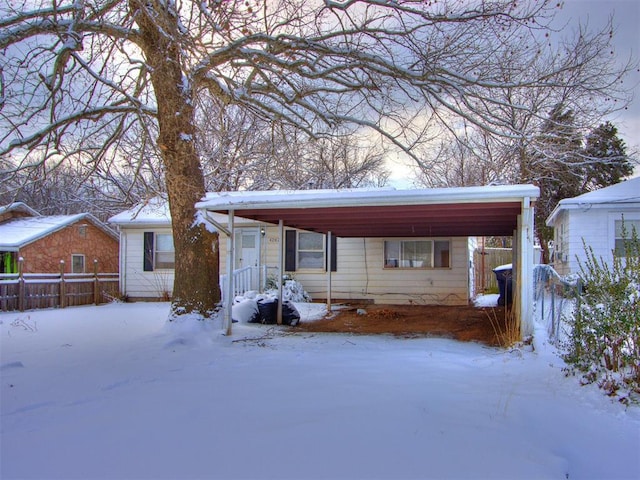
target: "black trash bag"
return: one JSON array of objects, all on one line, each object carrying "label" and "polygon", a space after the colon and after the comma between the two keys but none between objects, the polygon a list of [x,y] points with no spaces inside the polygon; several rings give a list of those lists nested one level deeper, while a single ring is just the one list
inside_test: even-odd
[{"label": "black trash bag", "polygon": [[274,298],[272,299],[260,299],[257,304],[260,316],[261,323],[268,324],[277,324],[277,310],[278,300]]},{"label": "black trash bag", "polygon": [[[278,300],[274,298],[272,299],[262,299],[258,301],[258,310],[259,310],[262,323],[267,324],[277,324],[277,316]],[[300,321],[300,314],[294,304],[289,301],[284,301],[282,311],[282,323],[285,325],[296,326]]]},{"label": "black trash bag", "polygon": [[282,318],[282,323],[286,325],[295,326],[299,324],[300,320],[300,313],[292,302],[288,301],[283,301]]}]

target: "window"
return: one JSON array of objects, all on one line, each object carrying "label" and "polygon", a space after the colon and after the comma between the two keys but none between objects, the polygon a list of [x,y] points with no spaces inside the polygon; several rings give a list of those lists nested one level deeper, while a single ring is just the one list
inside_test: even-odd
[{"label": "window", "polygon": [[450,268],[450,240],[423,240],[388,240],[384,242],[384,268]]},{"label": "window", "polygon": [[615,241],[614,254],[618,257],[625,257],[627,244],[633,239],[634,231],[640,236],[640,220],[615,220]]},{"label": "window", "polygon": [[18,273],[17,259],[17,255],[13,252],[0,252],[0,273],[13,274]]},{"label": "window", "polygon": [[153,271],[157,269],[175,269],[175,253],[172,234],[168,234],[151,232],[144,232],[144,252],[143,271]]},{"label": "window", "polygon": [[[326,236],[320,233],[291,230],[285,231],[285,271],[292,272],[302,269],[325,270],[327,267],[328,256],[326,252],[327,241],[325,240]],[[330,249],[331,247],[331,271],[337,271],[337,238],[331,235]]]},{"label": "window", "polygon": [[173,238],[171,234],[156,234],[155,263],[155,269],[173,269],[175,266],[175,253],[174,249]]},{"label": "window", "polygon": [[72,254],[71,259],[71,273],[85,273],[85,256],[81,254]]},{"label": "window", "polygon": [[324,250],[324,235],[312,232],[298,232],[297,264],[299,269],[323,269],[325,265]]}]

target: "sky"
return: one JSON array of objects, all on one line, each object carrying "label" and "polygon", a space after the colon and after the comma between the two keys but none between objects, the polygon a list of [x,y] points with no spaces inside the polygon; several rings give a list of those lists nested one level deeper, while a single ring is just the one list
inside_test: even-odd
[{"label": "sky", "polygon": [[[617,57],[624,63],[631,57],[640,62],[640,0],[565,0],[556,18],[558,25],[566,25],[567,33],[581,25],[588,25],[590,29],[597,30],[603,27],[612,15],[615,29],[613,43]],[[618,129],[619,136],[624,140],[627,146],[627,153],[637,152],[636,158],[640,159],[640,74],[637,70],[627,80],[629,84],[634,86],[634,98],[627,110],[619,112],[609,119]],[[388,167],[392,170],[390,184],[397,188],[411,188],[413,175],[411,167],[407,166],[412,161],[399,158],[392,158]]]},{"label": "sky", "polygon": [[[626,61],[631,55],[637,62],[640,57],[640,0],[565,0],[564,5],[558,16],[558,20],[564,23],[565,18],[569,28],[576,26],[580,23],[588,25],[595,30],[604,26],[612,15],[615,30],[613,42],[617,55],[621,61]],[[627,110],[612,118],[611,121],[618,127],[620,136],[624,139],[628,147],[640,150],[640,73],[636,70],[633,77],[628,78],[629,85],[634,85],[635,97],[630,106]]]}]

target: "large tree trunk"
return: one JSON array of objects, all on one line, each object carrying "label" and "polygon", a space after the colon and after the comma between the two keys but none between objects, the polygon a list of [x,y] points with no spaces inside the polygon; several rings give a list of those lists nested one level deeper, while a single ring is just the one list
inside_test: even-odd
[{"label": "large tree trunk", "polygon": [[198,313],[204,316],[210,316],[220,299],[219,276],[218,235],[210,232],[196,219],[195,203],[203,198],[205,192],[204,179],[194,141],[195,130],[194,125],[193,90],[181,68],[181,53],[179,43],[175,40],[180,34],[176,14],[166,8],[167,3],[160,2],[131,0],[131,5],[142,34],[142,47],[148,64],[157,102],[159,131],[158,144],[161,149],[170,208],[175,250],[175,276],[172,300],[172,318],[181,314]]}]

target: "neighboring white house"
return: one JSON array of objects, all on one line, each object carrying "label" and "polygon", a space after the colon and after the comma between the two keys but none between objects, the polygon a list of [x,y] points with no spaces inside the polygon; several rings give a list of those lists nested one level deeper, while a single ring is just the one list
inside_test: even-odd
[{"label": "neighboring white house", "polygon": [[584,244],[590,247],[596,256],[606,260],[613,260],[613,255],[624,252],[622,233],[623,220],[628,233],[635,227],[640,234],[640,178],[635,178],[571,198],[561,200],[546,221],[547,226],[554,228],[554,247],[552,263],[557,272],[562,275],[580,272],[579,260],[584,263],[586,256]]}]

